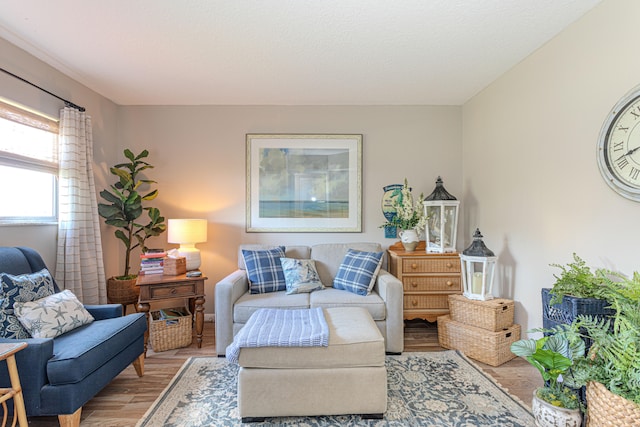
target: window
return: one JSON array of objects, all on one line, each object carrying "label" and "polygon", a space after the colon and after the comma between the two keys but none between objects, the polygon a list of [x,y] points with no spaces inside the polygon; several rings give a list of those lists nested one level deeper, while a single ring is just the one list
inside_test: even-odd
[{"label": "window", "polygon": [[0,224],[33,223],[48,223],[57,221],[58,125],[56,121],[4,102],[0,101],[0,201]]}]

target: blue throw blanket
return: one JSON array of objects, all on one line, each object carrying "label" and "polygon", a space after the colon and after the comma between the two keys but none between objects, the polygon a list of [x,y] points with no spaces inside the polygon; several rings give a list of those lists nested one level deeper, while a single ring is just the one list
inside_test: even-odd
[{"label": "blue throw blanket", "polygon": [[237,363],[241,348],[258,347],[299,347],[328,346],[329,331],[322,308],[289,310],[264,308],[257,310],[235,337],[232,343],[226,350],[226,357],[230,362]]}]

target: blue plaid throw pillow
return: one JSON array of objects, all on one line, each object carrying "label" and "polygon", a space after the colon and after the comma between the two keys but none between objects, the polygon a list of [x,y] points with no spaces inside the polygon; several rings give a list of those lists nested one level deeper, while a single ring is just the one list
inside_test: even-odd
[{"label": "blue plaid throw pillow", "polygon": [[381,265],[383,252],[366,252],[349,249],[343,260],[335,277],[333,284],[334,288],[348,291],[359,295],[366,296],[370,293]]},{"label": "blue plaid throw pillow", "polygon": [[242,252],[249,281],[250,289],[251,294],[265,293],[286,290],[286,282],[280,260],[280,258],[285,257],[285,246],[280,247],[268,250],[247,250],[243,249]]}]

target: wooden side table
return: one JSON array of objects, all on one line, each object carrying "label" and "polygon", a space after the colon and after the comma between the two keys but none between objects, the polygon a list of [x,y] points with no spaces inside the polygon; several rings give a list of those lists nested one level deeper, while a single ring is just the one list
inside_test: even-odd
[{"label": "wooden side table", "polygon": [[27,343],[23,342],[17,343],[0,343],[0,360],[6,360],[11,386],[10,388],[0,388],[0,402],[2,403],[4,414],[2,426],[6,425],[7,412],[6,401],[12,397],[14,401],[14,411],[12,427],[16,425],[16,418],[20,427],[28,427],[25,406],[15,358],[15,353],[27,347]]},{"label": "wooden side table", "polygon": [[204,304],[205,300],[204,287],[204,282],[208,278],[203,275],[199,277],[188,277],[184,274],[173,276],[161,275],[139,275],[136,283],[140,290],[140,294],[138,302],[138,307],[141,312],[145,313],[147,320],[147,330],[145,333],[144,345],[145,355],[146,355],[150,326],[150,316],[149,311],[151,302],[179,298],[189,298],[190,304],[190,309],[195,318],[196,339],[198,348],[201,348],[204,320]]},{"label": "wooden side table", "polygon": [[460,259],[457,253],[438,254],[425,252],[425,242],[421,241],[415,251],[407,252],[399,241],[388,249],[389,259],[389,272],[403,282],[404,300],[403,316],[405,320],[420,318],[434,323],[438,316],[449,314],[448,301],[448,295],[462,293]]}]

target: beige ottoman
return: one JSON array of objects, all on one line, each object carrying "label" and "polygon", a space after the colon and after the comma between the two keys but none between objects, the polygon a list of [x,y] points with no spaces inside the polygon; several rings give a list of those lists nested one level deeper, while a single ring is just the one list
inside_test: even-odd
[{"label": "beige ottoman", "polygon": [[360,414],[368,418],[381,418],[387,407],[387,380],[385,364],[385,346],[384,339],[369,313],[365,309],[352,307],[325,308],[324,313],[329,329],[329,347],[278,347],[242,348],[239,355],[238,393],[238,409],[243,422],[256,422],[266,417],[285,416],[306,416]]}]

